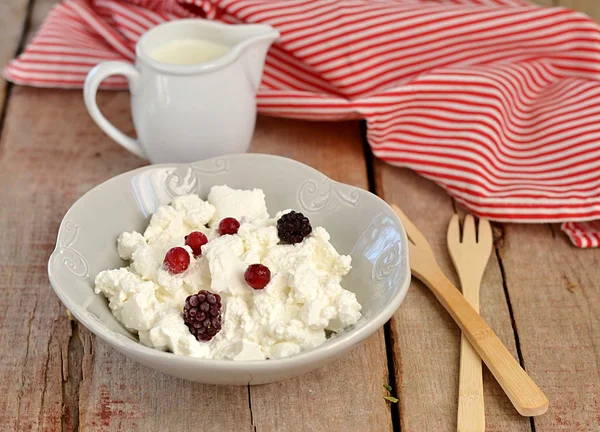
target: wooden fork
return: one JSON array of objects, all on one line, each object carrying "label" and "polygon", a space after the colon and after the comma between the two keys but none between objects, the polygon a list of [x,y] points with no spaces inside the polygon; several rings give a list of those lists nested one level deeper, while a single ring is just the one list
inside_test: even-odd
[{"label": "wooden fork", "polygon": [[[482,278],[493,248],[493,237],[490,223],[485,219],[480,219],[477,229],[472,215],[467,215],[464,220],[462,238],[460,233],[459,218],[456,214],[450,220],[447,232],[447,244],[449,252],[460,280],[463,295],[473,308],[479,313],[479,293]],[[485,432],[485,416],[481,360],[463,333],[461,340],[459,390],[457,432]]]},{"label": "wooden fork", "polygon": [[505,347],[494,332],[466,300],[457,288],[448,280],[439,267],[436,261],[431,247],[423,235],[403,212],[397,206],[392,205],[402,222],[409,238],[409,249],[410,263],[412,274],[426,284],[459,326],[481,358],[490,370],[501,386],[518,412],[524,416],[536,416],[545,413],[548,407],[548,400],[542,392]]}]

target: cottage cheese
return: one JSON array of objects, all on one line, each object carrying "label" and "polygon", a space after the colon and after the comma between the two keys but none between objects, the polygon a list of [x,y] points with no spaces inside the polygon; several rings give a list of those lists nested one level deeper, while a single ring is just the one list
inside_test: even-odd
[{"label": "cottage cheese", "polygon": [[[104,271],[97,275],[95,292],[104,294],[115,317],[127,328],[138,333],[140,342],[148,346],[178,354],[203,358],[249,360],[287,357],[322,344],[326,339],[326,331],[338,332],[360,320],[361,307],[354,294],[342,288],[341,280],[351,269],[351,257],[339,255],[329,241],[331,237],[323,227],[314,227],[313,232],[298,245],[280,245],[275,223],[285,212],[280,212],[273,219],[268,215],[263,190],[236,190],[224,185],[212,187],[207,202],[194,195],[176,197],[170,205],[160,207],[152,217],[145,233],[125,232],[117,239],[118,256],[131,263],[128,267]],[[184,324],[182,312],[186,297],[203,289],[219,294],[222,299],[222,330],[209,342],[197,341]],[[170,248],[184,245],[184,236],[193,231],[202,231],[210,241],[202,247],[202,255],[195,259],[190,248],[185,246],[191,259],[189,268],[182,274],[172,275],[161,266],[166,253]],[[254,290],[243,280],[247,265],[260,263],[270,268],[272,279],[263,290]],[[219,236],[216,229],[220,220],[225,217],[234,217],[242,222],[237,235]]]}]

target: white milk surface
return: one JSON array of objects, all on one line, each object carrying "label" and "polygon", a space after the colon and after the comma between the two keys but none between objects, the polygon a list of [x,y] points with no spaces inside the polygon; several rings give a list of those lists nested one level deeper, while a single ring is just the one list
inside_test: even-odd
[{"label": "white milk surface", "polygon": [[229,50],[228,46],[216,43],[211,41],[199,39],[182,39],[170,42],[158,47],[151,52],[150,56],[155,60],[163,63],[179,65],[190,65],[209,61],[222,56]]}]

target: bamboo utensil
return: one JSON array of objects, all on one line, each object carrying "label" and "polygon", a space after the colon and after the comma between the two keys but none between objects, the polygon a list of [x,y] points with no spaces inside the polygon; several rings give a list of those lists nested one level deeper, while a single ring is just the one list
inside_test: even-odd
[{"label": "bamboo utensil", "polygon": [[[473,216],[469,214],[464,218],[462,237],[460,232],[459,217],[455,214],[450,221],[447,232],[447,244],[449,252],[460,280],[463,295],[475,311],[479,312],[480,287],[484,272],[491,254],[493,245],[493,237],[490,223],[485,219],[480,219],[477,230]],[[457,432],[485,432],[485,412],[483,391],[482,364],[480,358],[463,333],[461,340],[458,411],[457,426]]]},{"label": "bamboo utensil", "polygon": [[481,358],[488,367],[503,389],[519,413],[524,416],[536,416],[545,413],[548,407],[548,401],[546,397],[510,353],[487,324],[443,273],[436,262],[432,249],[424,236],[397,206],[391,205],[404,225],[409,239],[411,272],[428,286],[465,334]]}]

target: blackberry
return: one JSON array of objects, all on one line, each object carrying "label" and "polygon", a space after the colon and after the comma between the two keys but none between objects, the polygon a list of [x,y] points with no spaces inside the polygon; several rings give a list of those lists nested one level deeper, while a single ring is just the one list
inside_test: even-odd
[{"label": "blackberry", "polygon": [[299,212],[291,211],[280,218],[277,222],[278,235],[281,242],[287,244],[292,244],[299,243],[312,232],[312,228],[309,219]]},{"label": "blackberry", "polygon": [[221,297],[206,290],[200,290],[197,294],[186,297],[183,313],[184,322],[188,328],[191,334],[195,336],[198,341],[210,341],[221,329]]}]

